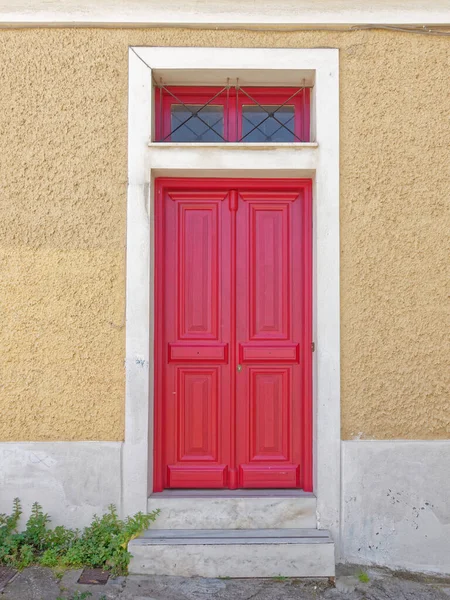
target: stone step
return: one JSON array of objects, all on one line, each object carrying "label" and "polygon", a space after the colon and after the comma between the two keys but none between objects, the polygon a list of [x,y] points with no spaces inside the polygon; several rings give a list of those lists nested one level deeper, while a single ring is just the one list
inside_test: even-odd
[{"label": "stone step", "polygon": [[298,491],[272,491],[266,494],[245,490],[227,493],[206,490],[187,492],[168,491],[151,495],[148,502],[148,511],[159,508],[161,512],[151,529],[258,529],[287,528],[313,528],[317,527],[316,512],[316,499],[313,495]]},{"label": "stone step", "polygon": [[296,529],[276,528],[278,529],[202,530],[148,530],[142,536],[131,541],[127,547],[132,555],[129,572],[133,574],[240,578],[255,577],[333,577],[335,573],[334,544],[328,531],[313,529]]}]

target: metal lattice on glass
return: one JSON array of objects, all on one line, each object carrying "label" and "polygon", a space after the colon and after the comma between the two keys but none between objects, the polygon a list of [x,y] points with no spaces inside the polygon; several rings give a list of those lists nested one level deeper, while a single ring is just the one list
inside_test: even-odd
[{"label": "metal lattice on glass", "polygon": [[[196,104],[186,104],[166,86],[161,83],[159,87],[161,96],[163,91],[174,99],[176,103],[171,103],[171,113],[170,132],[165,135],[161,141],[184,142],[206,142],[227,141],[223,135],[224,123],[224,107],[219,104],[214,104],[214,101],[220,97],[224,92],[228,92],[228,88],[224,87],[204,103],[200,105]],[[161,107],[164,105],[161,100]]]},{"label": "metal lattice on glass", "polygon": [[157,123],[157,142],[192,142],[203,143],[226,142],[261,143],[284,143],[309,141],[309,89],[304,86],[297,88],[254,88],[228,84],[222,88],[179,88],[169,87],[161,83],[157,85],[159,92]]},{"label": "metal lattice on glass", "polygon": [[187,142],[191,141],[200,142],[216,142],[225,141],[223,134],[224,117],[223,114],[223,107],[211,105],[202,106],[194,105],[173,105],[171,115],[171,132],[169,135],[172,142]]},{"label": "metal lattice on glass", "polygon": [[239,140],[241,142],[298,142],[305,141],[295,134],[294,128],[295,108],[289,102],[295,98],[304,88],[300,88],[295,92],[284,102],[280,105],[262,105],[243,88],[237,90],[246,96],[253,104],[242,106],[242,113],[243,125],[242,132],[243,134]]}]

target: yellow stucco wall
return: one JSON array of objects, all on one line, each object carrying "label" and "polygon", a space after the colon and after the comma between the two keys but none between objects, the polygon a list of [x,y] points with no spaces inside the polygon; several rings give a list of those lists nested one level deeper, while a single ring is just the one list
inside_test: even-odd
[{"label": "yellow stucco wall", "polygon": [[329,32],[278,33],[172,30],[0,30],[0,138],[2,142],[0,165],[1,326],[0,331],[0,440],[122,440],[124,413],[124,312],[127,151],[127,54],[129,45],[211,45],[340,48],[341,113],[341,216],[342,428],[343,438],[449,438],[449,311],[450,97],[448,80],[450,51],[449,39],[388,32],[333,33]]}]

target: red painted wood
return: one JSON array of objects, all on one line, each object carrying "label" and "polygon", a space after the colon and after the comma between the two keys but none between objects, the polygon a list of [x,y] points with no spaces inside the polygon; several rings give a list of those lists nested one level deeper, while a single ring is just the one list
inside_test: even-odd
[{"label": "red painted wood", "polygon": [[237,305],[236,298],[237,294],[236,285],[236,215],[238,207],[238,191],[232,188],[229,193],[229,208],[231,215],[230,257],[230,296],[224,301],[228,301],[230,308],[230,344],[231,348],[230,357],[230,445],[229,482],[229,489],[237,489],[238,485],[238,474],[236,458],[236,417],[237,413],[236,378],[237,359],[236,344],[236,321]]},{"label": "red painted wood", "polygon": [[301,283],[300,290],[296,289],[294,293],[299,293],[302,301],[302,318],[301,359],[303,367],[301,373],[301,396],[303,400],[301,404],[302,439],[303,472],[300,483],[305,491],[313,491],[313,384],[312,380],[313,364],[313,357],[311,340],[313,340],[312,309],[313,289],[313,263],[312,259],[313,253],[312,228],[313,219],[312,198],[312,184],[303,189],[303,205],[301,231],[302,241]]},{"label": "red painted wood", "polygon": [[240,465],[239,469],[240,479],[246,483],[245,488],[267,489],[276,488],[274,489],[287,488],[296,488],[300,487],[299,482],[299,466],[291,465],[280,467],[275,466],[270,471],[265,467],[259,467],[256,465]]},{"label": "red painted wood", "polygon": [[294,106],[294,126],[293,130],[298,139],[293,140],[297,142],[300,140],[304,142],[310,142],[310,88],[305,88],[297,93],[298,88],[279,88],[257,87],[244,88],[255,101],[254,102],[242,92],[237,95],[237,104],[236,108],[237,116],[237,140],[241,139],[242,135],[242,107],[250,105],[257,106],[258,103],[263,106],[271,106],[275,107],[283,105],[289,106]]},{"label": "red painted wood", "polygon": [[156,180],[156,200],[155,373],[155,443],[154,488],[156,492],[168,487],[215,488],[221,487],[280,488],[300,487],[312,491],[312,324],[311,180],[173,179]]},{"label": "red painted wood", "polygon": [[[229,139],[228,127],[229,127],[231,113],[227,108],[230,104],[230,98],[226,91],[220,92],[224,88],[203,86],[197,87],[175,86],[167,86],[167,91],[158,89],[155,90],[155,141],[165,141],[170,142],[171,124],[171,109],[173,105],[179,105],[180,101],[186,105],[194,105],[201,106],[207,103],[212,106],[223,106],[224,110],[224,135],[225,141]],[[214,100],[210,99],[219,94]]]},{"label": "red painted wood", "polygon": [[226,344],[209,343],[197,344],[173,343],[169,343],[169,362],[228,362],[228,345]]},{"label": "red painted wood", "polygon": [[[227,200],[228,190],[213,190],[206,192],[187,187],[167,189],[158,185],[156,197],[160,204],[156,211],[156,218],[163,222],[162,231],[157,239],[157,290],[158,322],[162,322],[162,339],[156,340],[156,352],[160,352],[156,388],[158,409],[155,414],[160,444],[158,462],[163,461],[164,468],[155,468],[159,478],[155,483],[155,491],[170,487],[213,487],[223,486],[224,468],[229,462],[229,436],[230,424],[229,403],[222,401],[230,396],[230,369],[224,358],[224,348],[229,345],[230,325],[228,304],[223,300],[229,298],[230,261],[229,255],[230,213]],[[203,352],[206,345],[212,350],[207,360],[195,360]]]},{"label": "red painted wood", "polygon": [[286,363],[297,362],[299,361],[299,344],[284,344],[276,345],[258,344],[254,344],[240,344],[240,362],[245,363],[249,362],[254,363],[269,362],[273,363],[278,362]]},{"label": "red painted wood", "polygon": [[254,100],[232,87],[227,91],[220,87],[197,86],[167,86],[166,90],[155,89],[155,141],[165,141],[170,142],[171,122],[171,106],[180,104],[201,106],[207,103],[212,106],[222,106],[224,110],[224,139],[231,142],[240,140],[242,136],[242,107],[250,105],[257,106],[257,102],[263,106],[280,106],[284,104],[294,106],[294,131],[297,138],[305,142],[310,142],[310,89],[306,88],[296,93],[299,88],[283,87],[252,87],[244,88]]},{"label": "red painted wood", "polygon": [[[237,237],[238,241],[237,286],[246,302],[237,303],[237,341],[245,347],[246,355],[254,353],[255,359],[243,361],[241,374],[237,379],[237,395],[241,412],[237,419],[237,455],[240,468],[240,487],[260,487],[266,476],[266,487],[311,487],[311,482],[305,480],[304,455],[305,438],[308,434],[303,412],[305,375],[302,360],[306,352],[310,352],[311,337],[306,338],[304,328],[305,294],[311,293],[305,285],[302,263],[305,251],[303,234],[305,205],[309,200],[303,190],[286,190],[282,187],[273,191],[240,189],[240,205],[237,214]],[[280,346],[290,347],[300,344],[300,363],[289,359],[282,363],[277,355],[272,362],[269,353],[275,342]],[[258,360],[263,353],[263,361]]]},{"label": "red painted wood", "polygon": [[[173,488],[202,488],[206,487],[210,488],[225,488],[227,485],[228,470],[226,465],[210,466],[203,467],[199,466],[192,468],[188,466],[172,466],[167,467],[167,477],[168,487]],[[209,484],[205,487],[205,481]]]}]

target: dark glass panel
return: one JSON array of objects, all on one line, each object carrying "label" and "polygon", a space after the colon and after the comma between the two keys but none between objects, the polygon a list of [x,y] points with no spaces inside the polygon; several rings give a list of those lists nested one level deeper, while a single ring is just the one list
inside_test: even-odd
[{"label": "dark glass panel", "polygon": [[171,105],[171,132],[170,141],[175,142],[219,142],[223,141],[224,131],[224,107],[220,105],[208,105],[203,107],[200,105]]},{"label": "dark glass panel", "polygon": [[295,138],[294,131],[294,106],[288,105],[280,107],[267,105],[263,107],[252,105],[242,106],[242,142],[290,142],[299,141]]}]

